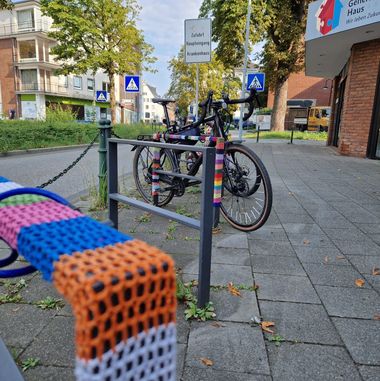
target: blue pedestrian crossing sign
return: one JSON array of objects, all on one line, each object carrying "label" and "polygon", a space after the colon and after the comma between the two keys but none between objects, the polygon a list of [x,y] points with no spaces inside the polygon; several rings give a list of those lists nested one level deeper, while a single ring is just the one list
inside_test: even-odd
[{"label": "blue pedestrian crossing sign", "polygon": [[140,77],[137,75],[133,76],[125,76],[125,91],[128,92],[136,93],[140,92]]},{"label": "blue pedestrian crossing sign", "polygon": [[254,88],[259,92],[261,92],[265,90],[265,73],[250,73],[252,74],[248,74],[247,85],[247,90],[251,90],[249,89]]},{"label": "blue pedestrian crossing sign", "polygon": [[102,103],[106,103],[107,101],[107,91],[96,91],[96,101]]}]

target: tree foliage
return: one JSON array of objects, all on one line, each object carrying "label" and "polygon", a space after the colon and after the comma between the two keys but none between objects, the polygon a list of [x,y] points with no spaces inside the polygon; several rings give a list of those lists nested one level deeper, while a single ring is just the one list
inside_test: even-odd
[{"label": "tree foliage", "polygon": [[[213,90],[216,98],[220,97],[223,91],[230,94],[231,97],[236,97],[241,86],[240,80],[234,76],[233,71],[227,68],[217,59],[215,54],[212,52],[212,58],[210,63],[205,63],[199,64],[199,101],[206,99],[209,90]],[[177,101],[177,105],[183,113],[191,103],[195,101],[196,81],[196,64],[188,64],[184,62],[184,48],[182,47],[178,55],[170,60],[169,65],[169,70],[171,70],[171,82],[168,95],[174,97]]]},{"label": "tree foliage", "polygon": [[[204,0],[200,9],[200,17],[212,17],[212,37],[213,41],[218,43],[215,52],[217,57],[226,67],[233,68],[239,67],[243,64],[244,54],[245,34],[247,7],[247,0]],[[252,14],[250,26],[250,43],[249,50],[251,51],[253,46],[260,38],[260,34],[257,32],[253,14]]]},{"label": "tree foliage", "polygon": [[110,83],[110,97],[112,113],[112,119],[114,123],[116,118],[115,87],[115,74],[135,73],[147,68],[145,64],[151,63],[155,60],[151,57],[152,47],[145,42],[142,31],[137,28],[136,21],[140,9],[135,0],[41,0],[43,13],[53,19],[53,30],[48,34],[58,42],[52,49],[52,53],[62,65],[58,72],[62,74],[74,73],[81,74],[102,70],[108,75]]},{"label": "tree foliage", "polygon": [[12,9],[13,5],[12,5],[11,1],[7,0],[0,0],[0,9]]}]

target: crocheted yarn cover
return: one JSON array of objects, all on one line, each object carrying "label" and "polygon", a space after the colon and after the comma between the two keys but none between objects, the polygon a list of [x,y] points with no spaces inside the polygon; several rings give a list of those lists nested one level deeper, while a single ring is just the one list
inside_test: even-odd
[{"label": "crocheted yarn cover", "polygon": [[[176,309],[174,261],[159,250],[102,224],[68,207],[41,196],[24,194],[10,197],[0,202],[0,237],[41,272],[45,279],[52,282],[71,304],[76,320],[75,326],[76,342],[76,376],[78,381],[135,381],[140,380],[175,381],[176,341],[175,315]],[[0,176],[0,193],[22,187]]]}]

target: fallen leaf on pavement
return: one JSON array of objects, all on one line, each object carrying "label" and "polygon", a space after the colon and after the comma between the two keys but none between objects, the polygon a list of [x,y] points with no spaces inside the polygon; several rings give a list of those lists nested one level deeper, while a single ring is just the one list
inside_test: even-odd
[{"label": "fallen leaf on pavement", "polygon": [[302,242],[306,245],[310,244],[310,241],[306,239]]},{"label": "fallen leaf on pavement", "polygon": [[355,282],[356,286],[359,287],[363,287],[365,283],[365,281],[361,279],[356,279]]},{"label": "fallen leaf on pavement", "polygon": [[345,257],[341,255],[340,255],[336,257],[337,260],[341,260],[346,258]]},{"label": "fallen leaf on pavement", "polygon": [[270,333],[272,333],[273,335],[274,331],[270,329],[268,328],[270,327],[274,327],[276,323],[268,321],[264,321],[260,323],[260,325],[263,331]]},{"label": "fallen leaf on pavement", "polygon": [[324,261],[326,263],[330,262],[329,261],[329,257],[327,256],[325,256]]},{"label": "fallen leaf on pavement", "polygon": [[374,267],[372,270],[372,275],[375,276],[380,275],[380,268]]},{"label": "fallen leaf on pavement", "polygon": [[228,285],[228,291],[229,291],[231,295],[238,296],[242,297],[241,296],[241,295],[240,291],[236,288],[232,282],[229,282]]},{"label": "fallen leaf on pavement", "polygon": [[219,322],[214,322],[210,325],[217,328],[225,327],[226,325],[223,324]]},{"label": "fallen leaf on pavement", "polygon": [[373,318],[375,320],[380,320],[380,314],[375,314]]},{"label": "fallen leaf on pavement", "polygon": [[207,358],[200,358],[200,359],[203,364],[207,366],[211,366],[213,365],[213,361]]}]

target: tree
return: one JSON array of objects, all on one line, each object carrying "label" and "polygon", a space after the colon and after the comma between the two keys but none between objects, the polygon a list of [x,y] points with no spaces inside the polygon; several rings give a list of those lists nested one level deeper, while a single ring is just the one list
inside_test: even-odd
[{"label": "tree", "polygon": [[[237,67],[242,66],[244,57],[245,31],[246,26],[247,0],[204,0],[200,9],[200,17],[212,17],[212,37],[213,41],[218,43],[215,52],[218,59],[227,67],[233,69]],[[255,26],[252,15],[250,26],[250,51],[252,48],[253,44],[259,40],[260,36],[255,30]]]},{"label": "tree", "polygon": [[56,60],[62,63],[61,68],[56,71],[60,74],[83,74],[89,71],[95,73],[99,70],[103,70],[109,77],[109,86],[112,122],[116,123],[115,76],[130,73],[135,73],[148,69],[145,65],[155,61],[151,56],[153,48],[144,41],[143,32],[136,27],[136,20],[140,9],[134,0],[41,0],[43,13],[53,19],[52,31],[48,34],[58,42],[52,49],[52,54],[56,55]]},{"label": "tree", "polygon": [[0,0],[0,9],[12,9],[13,6],[11,2],[7,0]]},{"label": "tree", "polygon": [[[223,91],[229,93],[231,97],[236,97],[241,86],[240,80],[234,76],[232,70],[226,69],[222,63],[217,59],[214,52],[210,63],[205,63],[199,64],[199,101],[206,99],[209,90],[213,90],[216,97],[220,97]],[[196,84],[196,64],[188,64],[184,62],[184,48],[182,47],[178,55],[169,61],[169,70],[171,70],[171,82],[168,95],[173,97],[177,100],[177,104],[183,114],[186,112],[189,105],[195,100]]]},{"label": "tree", "polygon": [[[284,124],[286,109],[288,79],[291,73],[302,70],[304,61],[304,43],[303,36],[305,31],[307,7],[311,0],[252,0],[251,32],[250,37],[251,42],[256,42],[259,38],[266,42],[261,56],[261,63],[266,74],[270,88],[274,90],[274,102],[272,114],[271,128],[275,130],[284,130]],[[244,54],[241,43],[236,46],[230,41],[231,35],[235,34],[234,41],[243,41],[245,32],[244,28],[239,23],[237,18],[246,19],[240,12],[247,8],[247,0],[204,0],[201,9],[201,14],[210,13],[214,16],[213,27],[213,39],[222,46],[228,46],[229,51],[235,51],[228,56],[228,50],[218,56],[223,63],[230,64],[230,56],[235,57],[231,63],[242,62]],[[225,14],[227,5],[231,9],[239,9],[238,13]],[[223,20],[222,14],[224,14],[225,22]]]}]

